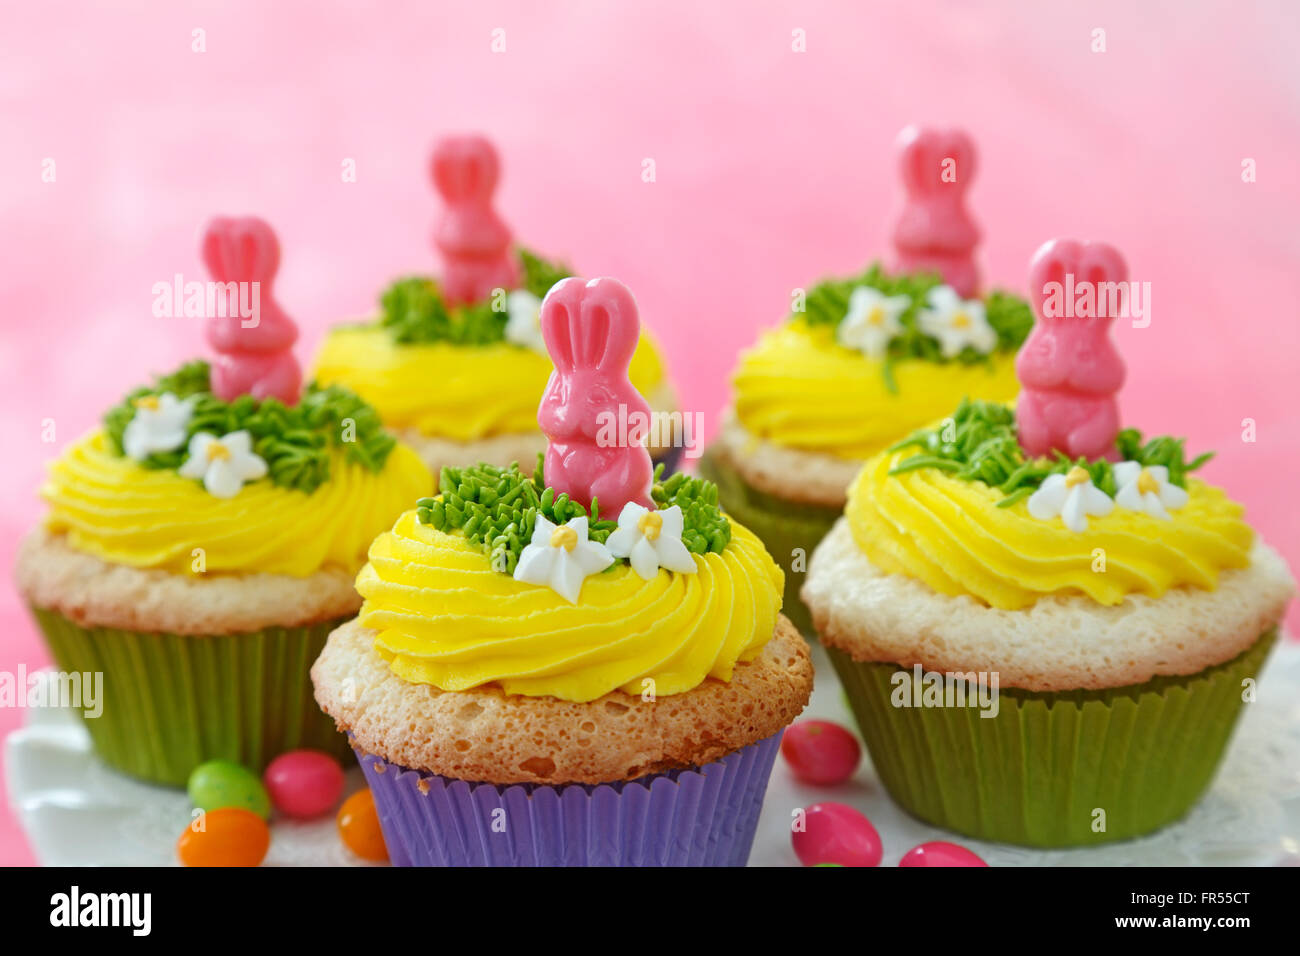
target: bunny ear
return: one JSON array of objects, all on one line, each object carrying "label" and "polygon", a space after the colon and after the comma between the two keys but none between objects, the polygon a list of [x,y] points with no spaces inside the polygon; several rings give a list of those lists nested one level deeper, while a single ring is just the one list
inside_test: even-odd
[{"label": "bunny ear", "polygon": [[1066,274],[1073,273],[1081,252],[1081,244],[1074,240],[1064,239],[1056,239],[1045,242],[1031,257],[1028,280],[1029,294],[1037,319],[1050,321],[1057,315],[1044,315],[1044,304],[1052,294],[1048,287],[1055,285],[1058,290],[1064,287]]},{"label": "bunny ear", "polygon": [[1082,244],[1080,257],[1076,267],[1076,281],[1085,281],[1098,284],[1127,282],[1128,276],[1127,265],[1121,254],[1113,247],[1106,243],[1089,241]]},{"label": "bunny ear", "polygon": [[1127,265],[1121,254],[1112,246],[1099,242],[1085,242],[1082,246],[1080,259],[1076,267],[1076,284],[1089,283],[1093,286],[1096,311],[1091,322],[1100,328],[1108,327],[1118,315],[1125,314],[1129,292]]},{"label": "bunny ear", "polygon": [[1058,289],[1067,287],[1067,276],[1072,277],[1068,284],[1076,288],[1089,283],[1099,290],[1103,283],[1125,283],[1128,275],[1126,263],[1120,253],[1112,246],[1099,242],[1082,242],[1066,239],[1056,239],[1043,243],[1031,259],[1028,281],[1030,295],[1037,318],[1049,321],[1057,316],[1044,316],[1044,303],[1049,296],[1048,285],[1055,283]]},{"label": "bunny ear", "polygon": [[269,286],[278,269],[280,255],[279,244],[271,227],[258,217],[216,217],[205,228],[201,248],[202,259],[213,279],[222,282],[256,282]]},{"label": "bunny ear", "polygon": [[443,138],[435,147],[431,160],[432,182],[447,203],[471,202],[488,203],[499,181],[500,163],[496,149],[486,137],[476,135]]},{"label": "bunny ear", "polygon": [[906,192],[912,196],[932,196],[947,192],[963,195],[973,180],[976,169],[976,152],[973,140],[963,131],[909,126],[900,133],[898,143],[901,176]]},{"label": "bunny ear", "polygon": [[601,277],[587,282],[581,309],[581,338],[577,341],[575,358],[584,366],[625,376],[639,339],[639,316],[634,297],[628,288],[616,279]]},{"label": "bunny ear", "polygon": [[568,277],[555,284],[546,295],[540,308],[540,323],[547,350],[556,368],[562,372],[571,372],[575,367],[575,352],[574,331],[578,323],[581,299],[584,289],[584,282],[576,277]]}]

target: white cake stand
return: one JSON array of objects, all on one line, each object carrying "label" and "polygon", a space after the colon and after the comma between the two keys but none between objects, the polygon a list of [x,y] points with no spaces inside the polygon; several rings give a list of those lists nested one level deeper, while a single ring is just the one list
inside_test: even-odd
[{"label": "white cake stand", "polygon": [[[1136,865],[1300,865],[1300,646],[1284,639],[1275,651],[1260,682],[1256,702],[1248,705],[1212,789],[1186,819],[1147,838],[1098,848],[1052,851],[1032,850],[966,840],[914,820],[897,807],[882,789],[867,759],[851,782],[830,789],[796,783],[779,757],[771,780],[750,862],[754,866],[797,866],[788,835],[793,811],[819,801],[834,800],[856,806],[874,822],[886,849],[883,864],[892,867],[909,848],[931,840],[952,840],[977,852],[991,865],[1131,866]],[[175,841],[190,821],[190,803],[182,791],[149,786],[109,770],[95,758],[88,736],[74,712],[56,709],[28,709],[24,727],[10,734],[5,743],[5,774],[9,801],[26,832],[37,860],[44,865],[77,866],[123,865],[176,866]],[[352,855],[338,838],[332,816],[313,823],[274,822],[267,865],[369,865]],[[813,648],[818,682],[805,715],[853,725],[838,682],[820,647]],[[348,793],[364,785],[358,768],[348,774]]]}]

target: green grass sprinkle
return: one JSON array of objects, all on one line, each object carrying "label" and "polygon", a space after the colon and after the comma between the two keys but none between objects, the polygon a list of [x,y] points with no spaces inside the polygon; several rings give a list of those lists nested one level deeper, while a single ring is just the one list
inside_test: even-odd
[{"label": "green grass sprinkle", "polygon": [[[196,398],[183,445],[171,451],[152,454],[138,464],[149,469],[178,469],[188,456],[189,441],[197,432],[209,432],[219,437],[243,429],[251,432],[254,451],[267,462],[269,479],[278,486],[310,493],[330,478],[330,449],[344,448],[347,459],[378,473],[397,441],[385,430],[375,409],[349,390],[337,385],[324,387],[309,382],[296,406],[288,406],[273,397],[261,401],[245,395],[226,403],[210,393],[209,363],[196,359],[168,375],[158,377],[153,385],[136,388],[102,417],[110,449],[123,456],[122,434],[136,413],[135,403],[139,398],[171,392],[179,399]],[[345,421],[351,419],[354,441],[345,441]]]},{"label": "green grass sprinkle", "polygon": [[[899,318],[903,331],[888,344],[884,362],[885,383],[891,393],[898,392],[891,368],[897,361],[910,358],[939,363],[953,361],[968,365],[988,364],[988,357],[969,346],[950,359],[943,357],[938,339],[921,331],[916,316],[926,304],[929,292],[944,283],[937,273],[887,274],[878,263],[873,263],[862,275],[852,277],[826,280],[808,290],[803,314],[790,316],[792,320],[802,318],[810,327],[827,326],[835,329],[846,316],[850,297],[854,289],[861,286],[871,287],[888,296],[908,295],[912,302]],[[1033,325],[1033,313],[1028,303],[1019,297],[1000,290],[992,290],[984,299],[986,319],[996,334],[998,351],[1013,352],[1022,345]]]},{"label": "green grass sprinkle", "polygon": [[[588,517],[589,539],[603,544],[617,527],[617,521],[600,517],[599,500],[593,500],[590,511],[544,483],[542,454],[538,456],[537,466],[530,475],[523,473],[516,462],[505,468],[484,464],[463,468],[443,467],[439,481],[440,495],[417,500],[417,519],[443,532],[460,532],[489,556],[494,569],[513,575],[523,548],[530,542],[538,514],[559,526],[576,517]],[[684,520],[682,542],[693,553],[721,552],[731,540],[731,525],[718,506],[718,492],[715,484],[680,472],[662,481],[663,465],[657,466],[650,496],[659,509],[680,505]]]},{"label": "green grass sprinkle", "polygon": [[[446,304],[436,282],[428,277],[420,276],[400,279],[392,283],[381,295],[382,314],[378,324],[389,332],[395,342],[402,344],[427,344],[443,342],[456,345],[483,346],[505,341],[505,330],[509,315],[504,309],[494,312],[491,301],[451,307]],[[521,288],[541,299],[555,283],[573,274],[567,265],[542,259],[526,249],[517,248],[521,269]]]},{"label": "green grass sprinkle", "polygon": [[[1071,459],[1057,452],[1056,458],[1027,459],[1017,439],[1014,411],[1004,404],[964,399],[951,419],[946,420],[937,427],[920,430],[887,449],[890,453],[916,447],[918,452],[900,460],[888,473],[896,475],[924,468],[937,468],[965,481],[981,481],[1005,494],[998,507],[1009,507],[1032,494],[1051,474],[1064,474],[1077,465],[1087,470],[1095,486],[1113,498],[1117,491],[1112,463],[1104,459]],[[1186,488],[1186,474],[1201,467],[1213,454],[1204,453],[1190,462],[1185,461],[1184,440],[1161,436],[1144,443],[1140,431],[1130,428],[1118,432],[1116,444],[1121,460],[1137,462],[1144,466],[1165,466],[1171,483]]]}]

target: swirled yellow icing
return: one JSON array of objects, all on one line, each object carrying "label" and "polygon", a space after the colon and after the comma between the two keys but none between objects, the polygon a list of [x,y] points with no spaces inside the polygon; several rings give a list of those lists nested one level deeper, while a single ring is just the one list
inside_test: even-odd
[{"label": "swirled yellow icing", "polygon": [[650,689],[659,697],[687,691],[709,677],[730,680],[735,664],[753,659],[772,636],[780,606],[783,574],[753,534],[733,522],[731,541],[722,552],[694,556],[699,573],[683,574],[661,570],[647,582],[622,562],[585,580],[578,603],[572,605],[549,588],[522,583],[491,568],[488,557],[459,534],[449,534],[420,523],[412,510],[398,519],[391,532],[378,536],[370,550],[370,559],[357,578],[357,589],[365,600],[358,620],[378,632],[375,645],[398,677],[455,692],[493,682],[508,693],[588,702],[616,689],[639,695]]},{"label": "swirled yellow icing", "polygon": [[330,565],[354,572],[364,563],[368,544],[415,498],[430,493],[433,476],[410,448],[398,443],[378,473],[348,461],[342,451],[332,453],[329,479],[310,494],[274,485],[268,478],[247,484],[233,498],[221,499],[209,494],[199,482],[184,478],[171,469],[147,469],[109,449],[102,431],[97,430],[70,446],[52,465],[41,494],[51,507],[46,521],[50,530],[65,534],[71,547],[114,563],[179,572],[269,572],[304,577]]},{"label": "swirled yellow icing", "polygon": [[736,418],[751,435],[782,445],[854,460],[866,458],[924,425],[949,413],[963,397],[1003,400],[1013,399],[1018,391],[1012,354],[996,352],[989,356],[988,364],[937,363],[919,359],[900,360],[891,366],[898,392],[887,388],[882,362],[836,343],[832,328],[793,321],[765,333],[753,347],[743,352],[734,378]]},{"label": "swirled yellow icing", "polygon": [[[328,334],[317,356],[314,377],[323,384],[343,384],[374,406],[387,426],[463,442],[473,441],[499,434],[537,431],[537,408],[553,367],[548,357],[530,349],[503,342],[480,346],[464,346],[447,343],[396,344],[386,330],[376,325],[336,327]],[[665,381],[664,363],[656,345],[644,331],[630,364],[630,381],[645,395]]]},{"label": "swirled yellow icing", "polygon": [[1141,593],[1156,597],[1182,584],[1213,590],[1221,570],[1248,566],[1254,532],[1242,519],[1243,507],[1229,499],[1221,489],[1191,478],[1188,482],[1189,502],[1166,520],[1118,507],[1105,517],[1089,517],[1087,531],[1071,532],[1059,518],[1046,522],[1031,517],[1024,499],[1004,509],[995,506],[1005,495],[982,482],[962,480],[935,469],[920,469],[890,476],[889,469],[916,449],[873,456],[850,487],[845,515],[859,549],[880,569],[920,579],[937,592],[952,595],[969,594],[996,608],[1021,609],[1044,595],[1082,593],[1105,605],[1119,604],[1127,593]]}]

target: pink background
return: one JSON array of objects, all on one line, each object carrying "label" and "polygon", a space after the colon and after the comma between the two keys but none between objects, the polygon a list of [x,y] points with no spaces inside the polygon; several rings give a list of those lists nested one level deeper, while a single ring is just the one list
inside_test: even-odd
[{"label": "pink background", "polygon": [[[497,138],[507,169],[498,205],[523,242],[567,257],[583,272],[624,278],[666,347],[686,406],[716,420],[736,350],[785,313],[791,290],[826,274],[858,269],[883,249],[896,198],[892,140],[906,122],[958,122],[975,134],[982,162],[971,203],[985,229],[984,260],[994,281],[1019,288],[1035,246],[1053,235],[1104,238],[1124,251],[1134,278],[1153,283],[1152,326],[1116,330],[1129,370],[1123,415],[1148,431],[1186,433],[1190,449],[1219,451],[1204,476],[1229,487],[1264,534],[1300,565],[1296,488],[1300,209],[1300,76],[1294,64],[1298,15],[1295,3],[906,3],[862,11],[860,3],[283,3],[221,2],[8,4],[0,16],[0,407],[0,574],[10,577],[14,544],[40,513],[35,493],[45,463],[133,384],[202,350],[197,321],[151,317],[151,285],[178,272],[201,279],[195,232],[209,214],[258,212],[277,228],[284,250],[278,297],[302,325],[307,356],[329,322],[365,311],[394,274],[434,267],[428,236],[438,207],[425,174],[429,144],[440,131],[480,129]],[[47,659],[11,588],[0,588],[0,670]],[[8,809],[0,811],[0,864],[31,861]],[[1106,29],[1107,53],[1089,52],[1094,27]],[[207,53],[190,52],[193,28],[206,29]],[[0,734],[19,724],[21,711],[0,711]],[[41,443],[41,421],[55,419],[57,443]],[[341,182],[343,159],[356,159],[358,182]],[[1255,158],[1259,181],[1242,183],[1241,163]],[[791,52],[793,29],[806,30],[807,53]],[[657,182],[641,182],[642,159],[655,159]],[[40,181],[44,158],[56,160],[57,182]],[[495,27],[505,28],[506,53],[490,52]],[[1256,420],[1257,442],[1242,442],[1242,419]]]}]

